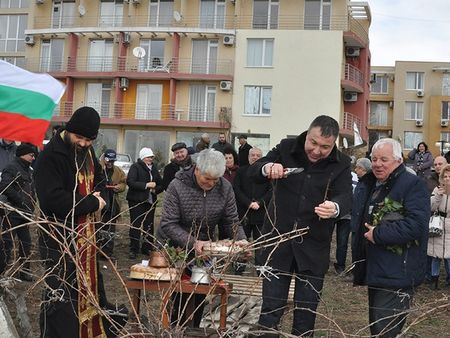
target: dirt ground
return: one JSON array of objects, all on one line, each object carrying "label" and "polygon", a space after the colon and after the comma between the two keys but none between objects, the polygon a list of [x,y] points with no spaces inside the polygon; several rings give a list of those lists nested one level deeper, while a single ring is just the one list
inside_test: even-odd
[{"label": "dirt ground", "polygon": [[[333,267],[334,255],[332,252],[329,272],[326,276],[322,300],[318,310],[320,314],[316,322],[316,332],[315,337],[356,337],[369,336],[368,329],[367,289],[363,287],[353,287],[350,280],[336,275]],[[420,319],[418,323],[414,323],[404,337],[422,337],[426,338],[443,337],[450,337],[450,287],[445,286],[445,281],[441,278],[439,291],[432,291],[425,284],[419,287],[416,294],[414,304],[405,327],[409,327],[414,321]],[[128,258],[128,229],[126,225],[118,225],[114,254],[117,259],[112,266],[108,261],[100,261],[101,270],[103,274],[109,302],[114,303],[125,303],[130,308],[130,302],[123,285],[128,275],[130,266],[147,257],[141,256],[132,261]],[[39,310],[43,282],[32,283],[20,282],[14,287],[15,293],[25,293],[27,305],[33,329],[32,337],[39,337]],[[155,294],[150,296],[150,302],[145,313],[151,323],[157,322],[160,314],[157,304],[159,296]],[[283,324],[284,332],[290,332],[290,315],[286,314]],[[32,269],[36,276],[41,276],[40,263],[37,261],[33,263]],[[18,323],[14,305],[7,301],[13,319]],[[33,258],[38,259],[36,249]],[[443,270],[441,276],[446,276]],[[115,269],[120,275],[115,274]],[[440,310],[445,306],[446,310]]]}]

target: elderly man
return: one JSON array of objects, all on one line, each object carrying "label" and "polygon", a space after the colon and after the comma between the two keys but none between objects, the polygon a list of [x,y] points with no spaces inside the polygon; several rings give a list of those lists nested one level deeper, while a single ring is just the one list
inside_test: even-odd
[{"label": "elderly man", "polygon": [[182,168],[187,168],[192,165],[192,161],[191,157],[188,153],[187,145],[183,142],[179,142],[172,145],[171,150],[173,153],[173,159],[164,168],[162,184],[165,191],[170,183],[175,177],[176,172],[177,172]]},{"label": "elderly man", "polygon": [[[302,238],[288,240],[278,244],[275,248],[271,247],[264,250],[263,256],[277,277],[263,280],[263,301],[259,323],[263,327],[276,329],[286,306],[291,278],[295,277],[294,313],[292,334],[297,335],[312,336],[315,322],[315,311],[318,305],[325,275],[329,265],[331,234],[331,228],[339,214],[347,214],[350,209],[352,192],[350,162],[350,158],[339,151],[335,143],[339,133],[339,125],[332,117],[322,115],[313,120],[308,130],[297,137],[284,139],[264,157],[249,167],[249,173],[261,181],[272,180],[274,195],[269,206],[269,215],[264,222],[263,233],[270,237],[289,232],[299,228],[309,227],[308,233]],[[288,174],[288,168],[297,168],[296,173]],[[276,337],[276,334],[268,334],[263,337]]]},{"label": "elderly man", "polygon": [[387,138],[377,141],[373,146],[371,155],[372,163],[372,172],[363,176],[359,203],[352,208],[352,221],[359,225],[356,233],[354,285],[368,285],[370,331],[372,335],[379,337],[395,337],[401,333],[412,298],[414,289],[423,281],[425,272],[428,225],[430,214],[430,197],[423,180],[407,172],[403,163],[401,145],[395,140]]},{"label": "elderly man", "polygon": [[99,132],[100,118],[96,110],[90,107],[81,107],[75,111],[65,128],[54,135],[39,156],[35,168],[35,185],[40,208],[49,221],[41,232],[39,240],[41,255],[46,267],[45,283],[46,288],[41,308],[41,337],[68,338],[92,337],[92,331],[99,337],[116,337],[110,329],[112,325],[110,321],[103,317],[100,308],[110,306],[107,302],[101,273],[98,267],[94,213],[104,208],[106,203],[99,193],[105,189],[105,177],[91,145]]},{"label": "elderly man", "polygon": [[126,188],[126,175],[124,171],[114,164],[117,159],[117,154],[115,150],[111,149],[106,149],[100,162],[106,181],[106,191],[107,207],[104,208],[101,213],[101,230],[99,233],[99,243],[103,253],[100,258],[112,257],[114,248],[115,225],[120,214],[120,203],[118,194],[124,192]]},{"label": "elderly man", "polygon": [[[238,245],[247,245],[245,234],[239,222],[233,190],[231,184],[222,177],[225,170],[225,160],[223,154],[213,149],[207,149],[199,153],[195,166],[187,170],[179,171],[165,193],[160,226],[157,232],[157,238],[160,244],[167,243],[175,247],[185,248],[189,251],[195,251],[196,256],[204,255],[203,246],[216,238],[215,230],[217,224],[223,238],[236,239]],[[194,328],[200,325],[205,295],[194,295],[194,308],[198,309],[194,315]],[[185,306],[175,306],[172,317]],[[187,300],[187,296],[181,298],[181,305]],[[176,317],[171,320],[176,321]]]},{"label": "elderly man", "polygon": [[196,152],[199,152],[205,149],[208,149],[210,145],[210,139],[209,134],[205,133],[204,132],[201,136],[201,138],[197,144],[196,145],[196,149],[195,147]]}]

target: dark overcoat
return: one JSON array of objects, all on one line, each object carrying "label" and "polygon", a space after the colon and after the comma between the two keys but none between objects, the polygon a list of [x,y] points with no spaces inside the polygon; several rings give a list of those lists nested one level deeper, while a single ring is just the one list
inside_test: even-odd
[{"label": "dark overcoat", "polygon": [[[340,209],[340,215],[344,215],[350,212],[352,193],[352,182],[350,164],[350,158],[339,151],[335,145],[328,157],[312,164],[308,159],[304,149],[306,136],[306,131],[296,138],[284,139],[264,157],[259,160],[249,168],[250,175],[258,180],[268,180],[262,174],[262,167],[267,163],[272,162],[281,163],[284,168],[304,168],[303,173],[291,175],[285,178],[274,181],[274,194],[269,207],[269,218],[266,217],[262,232],[274,237],[279,233],[285,233],[298,228],[309,227],[308,233],[302,238],[292,239],[280,244],[270,257],[269,265],[276,269],[284,271],[290,271],[294,262],[297,271],[309,273],[319,276],[325,274],[329,265],[331,230],[335,219],[320,219],[314,211],[315,207],[324,202],[324,198],[337,203]],[[268,256],[274,248],[270,247],[263,252],[263,258]]]},{"label": "dark overcoat", "polygon": [[[138,203],[148,201],[151,193],[153,203],[155,203],[157,199],[157,194],[161,193],[164,189],[162,179],[159,173],[155,164],[152,165],[151,173],[152,179],[150,176],[150,172],[146,164],[139,158],[138,161],[131,166],[128,173],[127,178],[127,184],[129,188],[126,198],[129,201],[136,202]],[[156,186],[153,193],[145,186],[149,181],[155,182]]]}]

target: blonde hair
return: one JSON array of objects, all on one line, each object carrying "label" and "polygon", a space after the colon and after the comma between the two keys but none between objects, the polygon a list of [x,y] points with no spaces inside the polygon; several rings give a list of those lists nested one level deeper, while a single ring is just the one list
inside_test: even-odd
[{"label": "blonde hair", "polygon": [[450,172],[450,164],[448,164],[444,166],[441,170],[439,177],[439,183],[442,184],[444,179],[444,175],[446,172]]}]

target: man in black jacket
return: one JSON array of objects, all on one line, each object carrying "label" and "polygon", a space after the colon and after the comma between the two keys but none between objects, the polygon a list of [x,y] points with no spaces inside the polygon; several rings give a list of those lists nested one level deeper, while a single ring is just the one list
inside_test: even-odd
[{"label": "man in black jacket", "polygon": [[[24,143],[17,147],[16,152],[16,157],[3,169],[2,176],[0,183],[0,191],[7,199],[7,203],[18,210],[29,214],[33,213],[35,205],[35,194],[31,165],[36,155],[36,148],[29,144]],[[15,234],[19,240],[19,255],[22,260],[21,273],[20,271],[19,278],[25,281],[32,281],[29,258],[31,251],[31,237],[28,225],[23,225],[29,222],[17,212],[6,212],[6,217],[2,227],[3,229],[3,237],[7,263],[11,258],[13,247],[13,238]]]},{"label": "man in black jacket", "polygon": [[[277,329],[286,304],[291,278],[295,277],[294,313],[292,334],[312,337],[315,320],[315,313],[319,300],[325,274],[329,265],[331,230],[337,216],[349,213],[352,194],[350,158],[338,151],[335,142],[339,133],[339,125],[332,117],[322,115],[317,117],[311,124],[308,130],[295,138],[284,139],[264,157],[250,167],[249,173],[260,181],[272,180],[274,185],[274,195],[269,206],[269,215],[264,222],[263,233],[270,237],[289,232],[298,228],[309,227],[308,233],[303,237],[284,241],[263,251],[263,256],[268,266],[272,267],[276,277],[263,280],[263,301],[259,323],[264,328]],[[302,168],[293,174],[289,174],[288,168]],[[263,337],[278,337],[274,334],[267,334]]]},{"label": "man in black jacket", "polygon": [[192,166],[192,160],[188,152],[186,144],[183,142],[179,142],[174,144],[171,148],[174,158],[164,167],[163,178],[163,189],[166,190],[170,183],[175,177],[176,172],[177,172],[182,168],[186,168]]},{"label": "man in black jacket", "polygon": [[247,143],[247,136],[243,134],[241,134],[238,138],[240,146],[239,145],[238,151],[239,165],[241,166],[248,165],[249,163],[248,158],[249,154],[249,150],[253,147],[251,145]]},{"label": "man in black jacket", "polygon": [[111,318],[103,317],[99,309],[111,306],[107,302],[101,273],[98,267],[94,217],[95,212],[103,209],[107,203],[99,194],[105,190],[105,179],[100,165],[95,155],[92,144],[97,135],[100,124],[100,118],[96,110],[90,107],[81,107],[75,111],[64,130],[58,131],[39,155],[35,169],[35,185],[40,208],[49,221],[41,232],[39,240],[41,255],[47,270],[45,280],[46,288],[41,308],[40,324],[42,337],[61,338],[71,338],[88,337],[87,328],[101,336],[110,338],[116,336],[111,329]]},{"label": "man in black jacket", "polygon": [[[130,248],[129,259],[135,259],[141,246],[141,253],[148,256],[152,248],[154,241],[154,218],[157,201],[157,195],[163,191],[162,179],[156,167],[153,163],[154,158],[154,154],[151,148],[144,148],[140,149],[138,161],[131,166],[127,176],[127,184],[129,188],[126,199],[128,200],[131,224],[129,232],[130,244]],[[142,238],[142,244],[140,247],[141,236],[141,232],[143,233]]]}]

